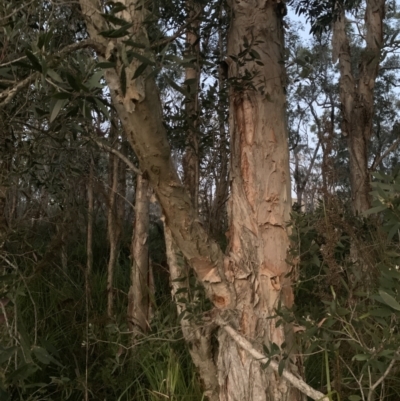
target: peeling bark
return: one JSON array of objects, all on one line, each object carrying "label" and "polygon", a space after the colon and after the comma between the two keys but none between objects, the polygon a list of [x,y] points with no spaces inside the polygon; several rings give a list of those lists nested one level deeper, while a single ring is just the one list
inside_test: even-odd
[{"label": "peeling bark", "polygon": [[370,208],[370,176],[368,168],[368,152],[369,142],[372,134],[373,102],[374,87],[378,72],[381,52],[383,44],[383,22],[385,14],[385,0],[367,0],[365,16],[366,38],[366,46],[363,50],[359,64],[357,76],[354,76],[351,66],[351,54],[350,45],[346,30],[346,23],[344,9],[340,9],[340,16],[333,26],[333,62],[339,61],[340,77],[340,97],[343,120],[342,125],[342,133],[347,137],[350,159],[350,176],[352,195],[353,212],[360,214]]},{"label": "peeling bark", "polygon": [[[284,44],[282,22],[277,13],[277,1],[247,1],[231,1],[230,6],[233,14],[228,39],[228,55],[236,56],[229,59],[230,105],[231,161],[230,233],[229,257],[226,261],[226,274],[234,284],[237,297],[236,313],[230,318],[230,323],[245,337],[251,339],[255,347],[260,350],[263,344],[275,343],[279,347],[286,342],[287,351],[293,351],[293,333],[290,327],[276,326],[275,309],[280,304],[290,307],[294,304],[290,280],[286,276],[289,270],[286,258],[289,242],[287,226],[290,217],[291,201],[288,140],[286,122],[285,73],[283,63]],[[303,396],[274,373],[265,371],[251,356],[239,348],[231,337],[221,330],[219,336],[218,372],[220,389],[220,401],[249,401],[254,400],[277,401],[300,400]],[[286,367],[289,371],[296,372],[296,366],[288,360]],[[249,60],[252,50],[256,56],[262,65]],[[252,75],[251,86],[247,79],[248,73]]]}]

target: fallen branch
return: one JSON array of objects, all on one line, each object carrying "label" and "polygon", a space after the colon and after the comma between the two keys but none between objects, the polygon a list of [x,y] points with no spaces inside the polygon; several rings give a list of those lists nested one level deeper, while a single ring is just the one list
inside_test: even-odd
[{"label": "fallen branch", "polygon": [[[217,322],[225,331],[240,347],[248,352],[255,359],[261,363],[265,363],[269,362],[269,368],[271,368],[276,372],[278,372],[278,363],[275,361],[270,359],[258,351],[253,347],[251,343],[242,336],[235,330],[219,317],[218,316]],[[330,401],[329,397],[311,387],[301,379],[296,376],[285,369],[282,373],[282,377],[287,381],[294,387],[300,391],[304,394],[316,401]]]}]

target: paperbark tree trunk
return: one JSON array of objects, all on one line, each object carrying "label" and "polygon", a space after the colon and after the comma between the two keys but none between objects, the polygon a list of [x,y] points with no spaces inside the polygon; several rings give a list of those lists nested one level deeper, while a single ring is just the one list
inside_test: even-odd
[{"label": "paperbark tree trunk", "polygon": [[132,258],[131,277],[131,284],[128,296],[128,321],[130,330],[136,335],[138,330],[141,333],[146,333],[149,328],[150,298],[149,265],[148,239],[149,225],[149,185],[148,180],[138,173],[137,178],[135,205],[135,220],[131,254]]},{"label": "paperbark tree trunk", "polygon": [[370,176],[368,166],[368,153],[369,143],[372,133],[373,108],[373,100],[374,88],[379,66],[381,51],[383,44],[383,22],[385,14],[385,0],[366,0],[365,23],[366,33],[365,37],[366,47],[363,49],[359,63],[357,74],[353,74],[351,63],[351,55],[350,44],[346,27],[345,13],[343,9],[339,10],[340,16],[333,26],[333,62],[339,61],[340,75],[340,97],[343,121],[342,122],[342,134],[347,138],[350,161],[350,175],[353,211],[358,214],[370,209]]},{"label": "paperbark tree trunk", "polygon": [[[171,231],[172,237],[204,286],[207,294],[217,309],[225,310],[224,316],[262,352],[262,345],[274,343],[279,347],[285,342],[289,354],[293,350],[292,329],[282,324],[276,328],[275,308],[281,304],[290,307],[294,301],[287,273],[286,253],[289,243],[286,226],[291,206],[288,148],[285,109],[283,53],[283,33],[281,15],[278,9],[282,2],[275,0],[232,1],[231,8],[233,14],[229,39],[228,54],[233,56],[230,61],[232,147],[231,177],[232,181],[230,243],[228,256],[224,256],[217,244],[208,236],[197,218],[196,211],[174,168],[162,118],[159,94],[149,67],[139,77],[132,79],[141,62],[134,58],[129,65],[123,62],[124,38],[108,39],[98,34],[109,28],[99,12],[98,0],[80,0],[90,36],[96,42],[100,58],[115,60],[116,67],[107,69],[105,75],[115,108],[121,120],[130,142],[140,162],[142,171],[146,173],[163,209],[166,225]],[[303,397],[272,371],[265,370],[230,338],[224,330],[219,330],[218,375],[220,401],[299,401]],[[128,8],[117,16],[133,23],[129,33],[133,42],[139,42],[150,48],[143,22],[145,15],[144,7],[135,7],[136,0],[121,0]],[[151,60],[153,56],[149,50],[143,49],[141,54]],[[287,359],[286,368],[293,371],[296,367]],[[126,77],[123,88],[120,79],[121,74]],[[257,64],[251,57],[260,58]]]},{"label": "paperbark tree trunk", "polygon": [[[277,319],[273,317],[280,302],[290,308],[293,304],[293,296],[286,259],[289,241],[286,223],[290,220],[291,199],[288,140],[286,122],[286,110],[283,31],[281,18],[278,11],[279,2],[254,0],[246,1],[233,0],[229,3],[232,11],[232,17],[228,39],[228,55],[230,91],[231,179],[229,253],[226,271],[234,285],[237,296],[235,320],[232,326],[237,327],[244,336],[251,339],[261,351],[263,344],[270,346],[273,342],[279,347],[286,347],[285,352],[293,352],[293,341],[291,328],[284,325],[277,326]],[[277,401],[301,399],[301,395],[279,377],[266,371],[247,354],[243,352],[225,332],[220,331],[219,340],[218,371],[221,401],[246,401],[254,400]],[[296,371],[295,363],[288,358],[286,369]]]}]

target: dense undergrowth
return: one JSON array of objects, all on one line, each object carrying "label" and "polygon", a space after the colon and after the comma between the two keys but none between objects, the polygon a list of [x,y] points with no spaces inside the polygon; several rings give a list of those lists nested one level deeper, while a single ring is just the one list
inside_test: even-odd
[{"label": "dense undergrowth", "polygon": [[150,247],[153,260],[156,290],[153,302],[154,314],[150,332],[144,337],[136,339],[134,345],[127,326],[126,315],[130,268],[129,253],[122,248],[115,274],[115,315],[113,320],[106,317],[106,279],[107,249],[104,226],[97,227],[96,240],[94,246],[94,266],[87,292],[84,271],[86,254],[83,232],[68,240],[68,269],[61,267],[59,239],[51,224],[42,222],[33,227],[26,227],[13,233],[9,240],[7,252],[2,253],[2,265],[6,266],[6,272],[1,277],[1,294],[6,320],[1,327],[0,378],[0,400],[82,400],[87,393],[90,399],[103,400],[202,400],[202,392],[181,334],[175,308],[171,301],[168,276],[165,266],[162,239],[156,226],[151,228]]},{"label": "dense undergrowth", "polygon": [[[87,288],[85,281],[86,250],[84,244],[85,233],[78,230],[67,239],[68,268],[62,267],[60,231],[55,229],[53,223],[41,221],[31,225],[23,224],[11,233],[1,255],[3,270],[0,280],[2,315],[0,365],[0,400],[81,400],[85,398],[100,400],[203,400],[202,391],[181,333],[175,307],[171,301],[169,277],[166,265],[162,233],[157,225],[151,226],[150,251],[153,262],[156,290],[153,301],[154,315],[149,333],[133,342],[128,329],[126,315],[130,268],[128,234],[126,243],[122,245],[115,276],[115,316],[111,320],[106,317],[106,265],[108,256],[104,223],[97,223],[94,248],[94,268]],[[399,358],[400,342],[399,322],[400,310],[400,184],[398,176],[376,176],[374,187],[374,206],[369,217],[354,217],[336,197],[325,195],[313,212],[292,211],[292,248],[289,256],[297,283],[295,287],[296,306],[293,311],[278,311],[286,321],[293,322],[303,360],[303,374],[310,385],[330,395],[332,400],[366,401],[379,400],[394,401],[400,399],[400,371],[395,361]],[[290,352],[276,349],[272,354],[289,358]]]}]

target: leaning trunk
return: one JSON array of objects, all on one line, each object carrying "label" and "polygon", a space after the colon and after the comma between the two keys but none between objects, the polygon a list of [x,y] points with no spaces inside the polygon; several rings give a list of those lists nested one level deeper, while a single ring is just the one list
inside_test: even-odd
[{"label": "leaning trunk", "polygon": [[[293,304],[293,296],[290,281],[287,276],[289,269],[286,259],[289,242],[287,224],[290,218],[291,199],[288,140],[286,122],[286,113],[283,28],[278,11],[279,1],[232,1],[230,5],[233,13],[228,42],[229,65],[230,95],[231,175],[232,182],[230,204],[229,261],[226,265],[226,274],[234,284],[238,300],[235,313],[231,318],[231,325],[252,342],[262,352],[264,344],[269,348],[273,344],[292,353],[293,341],[291,328],[282,324],[278,325],[275,310],[280,304],[290,308]],[[222,330],[219,335],[218,373],[220,389],[220,401],[277,401],[300,400],[301,396],[274,372],[263,369],[257,361],[237,347],[236,343]],[[296,371],[295,359],[288,358],[285,363],[286,369]],[[251,84],[247,79],[251,75]]]},{"label": "leaning trunk", "polygon": [[[218,391],[217,369],[214,360],[212,341],[213,332],[216,326],[210,323],[210,319],[202,321],[200,326],[187,311],[187,307],[190,301],[188,271],[184,258],[175,245],[170,229],[164,224],[164,229],[167,259],[169,267],[172,292],[172,296],[175,302],[180,320],[182,332],[189,349],[193,362],[197,369],[203,385],[204,394],[209,401],[219,401]],[[191,301],[196,302],[196,299]]]}]

